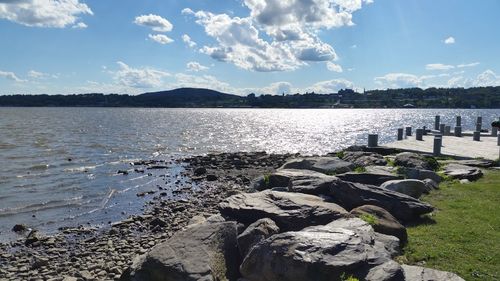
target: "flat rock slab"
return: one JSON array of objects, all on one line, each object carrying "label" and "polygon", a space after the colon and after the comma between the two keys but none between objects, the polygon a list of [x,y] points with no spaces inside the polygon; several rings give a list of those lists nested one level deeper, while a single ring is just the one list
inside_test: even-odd
[{"label": "flat rock slab", "polygon": [[382,184],[387,181],[403,179],[403,177],[398,175],[390,174],[385,172],[381,173],[376,173],[364,172],[360,173],[352,172],[336,175],[339,179],[346,181],[359,183],[364,184],[376,185],[378,186]]},{"label": "flat rock slab", "polygon": [[474,181],[482,177],[483,175],[482,171],[478,168],[459,164],[449,164],[444,167],[444,174],[454,179],[460,179],[458,180],[466,179],[470,181]]},{"label": "flat rock slab", "polygon": [[404,272],[405,277],[404,281],[441,281],[439,280],[448,281],[466,281],[454,273],[442,271],[435,270],[433,269],[416,266],[402,265]]},{"label": "flat rock slab", "polygon": [[357,151],[345,151],[343,156],[342,159],[346,161],[350,162],[358,166],[364,167],[369,166],[383,166],[387,165],[387,162],[381,154],[371,152]]},{"label": "flat rock slab", "polygon": [[448,163],[452,163],[464,165],[473,167],[486,168],[490,168],[496,166],[497,164],[495,161],[487,159],[472,159],[470,160],[456,160],[448,161]]},{"label": "flat rock slab", "polygon": [[252,193],[240,193],[227,198],[219,204],[219,208],[222,215],[245,224],[250,224],[262,218],[270,218],[277,224],[279,228],[285,231],[302,229],[308,226],[324,224],[345,216],[348,214],[345,209],[336,204],[327,202],[322,198],[317,196],[299,193],[280,192],[267,190],[262,192]]},{"label": "flat rock slab", "polygon": [[437,162],[433,163],[428,160],[423,156],[419,154],[410,152],[404,152],[396,155],[394,162],[397,166],[399,166],[424,170],[434,170],[438,168],[435,164],[437,164]]},{"label": "flat rock slab", "polygon": [[284,164],[281,168],[284,169],[291,169],[310,170],[326,174],[332,174],[343,173],[351,171],[355,168],[354,164],[343,160],[337,157],[309,157],[305,158],[299,158],[290,160]]},{"label": "flat rock slab", "polygon": [[283,233],[274,235],[254,246],[244,260],[240,268],[243,277],[250,281],[297,281],[310,280],[321,281],[340,280],[344,276],[354,276],[362,280],[404,280],[402,268],[395,262],[391,260],[391,256],[382,243],[378,241],[375,232],[365,221],[355,218],[337,220],[327,225],[307,228],[301,231]]},{"label": "flat rock slab", "polygon": [[407,179],[403,180],[394,180],[385,182],[379,187],[383,188],[401,193],[405,194],[414,198],[420,198],[422,194],[430,192],[430,188],[422,181],[414,179]]},{"label": "flat rock slab", "polygon": [[364,215],[370,215],[374,217],[376,221],[372,225],[375,231],[383,234],[390,235],[394,236],[400,239],[400,241],[405,242],[407,241],[407,232],[405,226],[401,225],[399,221],[386,210],[377,206],[369,205],[365,205],[353,209],[350,213],[358,217],[362,217]]},{"label": "flat rock slab", "polygon": [[141,281],[183,280],[196,281],[237,280],[239,273],[238,269],[240,261],[237,239],[237,227],[235,222],[224,222],[220,223],[206,223],[193,226],[184,231],[179,232],[165,242],[154,247],[146,254],[135,259],[132,266],[125,271],[120,280]]}]

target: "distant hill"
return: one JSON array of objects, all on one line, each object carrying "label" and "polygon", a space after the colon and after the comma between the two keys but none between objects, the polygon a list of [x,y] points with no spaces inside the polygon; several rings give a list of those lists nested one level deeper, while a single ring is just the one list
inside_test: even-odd
[{"label": "distant hill", "polygon": [[215,107],[234,108],[252,107],[257,108],[402,108],[410,105],[419,108],[500,108],[500,87],[477,87],[475,88],[434,88],[422,89],[418,88],[375,90],[358,93],[349,89],[341,90],[337,93],[327,94],[319,94],[311,93],[288,95],[264,95],[258,96],[251,94],[245,97],[220,92],[208,89],[196,88],[182,88],[166,91],[147,93],[135,96],[112,94],[106,95],[97,93],[72,95],[0,95],[0,106],[22,106],[85,107],[164,107],[168,108],[187,107],[213,108]]}]

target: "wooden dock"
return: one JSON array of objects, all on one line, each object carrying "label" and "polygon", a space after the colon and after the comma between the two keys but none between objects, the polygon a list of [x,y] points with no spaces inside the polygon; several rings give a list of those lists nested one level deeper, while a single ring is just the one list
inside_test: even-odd
[{"label": "wooden dock", "polygon": [[[500,154],[500,148],[497,144],[497,137],[493,137],[482,133],[480,142],[474,141],[470,134],[465,133],[463,137],[447,136],[443,136],[443,144],[441,151],[442,156],[451,156],[463,158],[483,158],[493,160],[499,159]],[[427,153],[433,154],[433,145],[434,135],[424,135],[422,141],[417,141],[415,136],[410,136],[403,140],[385,144],[383,146],[411,151]]]}]

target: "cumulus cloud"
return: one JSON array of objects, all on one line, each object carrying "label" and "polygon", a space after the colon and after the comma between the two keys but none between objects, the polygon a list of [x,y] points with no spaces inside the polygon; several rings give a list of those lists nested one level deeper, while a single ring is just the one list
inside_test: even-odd
[{"label": "cumulus cloud", "polygon": [[148,15],[143,15],[136,17],[134,23],[141,26],[145,26],[150,28],[154,31],[159,32],[169,32],[173,29],[173,25],[166,19],[158,15],[150,14]]},{"label": "cumulus cloud", "polygon": [[161,34],[149,34],[148,37],[152,40],[156,42],[165,45],[163,44],[168,44],[173,42],[174,40],[165,35]]},{"label": "cumulus cloud", "polygon": [[200,63],[192,61],[187,63],[187,67],[188,71],[198,72],[201,71],[207,70],[210,68],[208,67],[200,64]]},{"label": "cumulus cloud", "polygon": [[189,35],[185,34],[183,34],[182,37],[183,42],[189,47],[192,48],[196,47],[197,43],[193,41]]},{"label": "cumulus cloud", "polygon": [[320,39],[318,34],[321,29],[329,29],[337,27],[353,25],[352,18],[352,12],[361,9],[363,4],[373,2],[364,0],[310,0],[306,1],[298,0],[283,1],[279,0],[244,0],[243,4],[251,11],[248,17],[232,17],[226,14],[214,14],[204,11],[195,12],[189,8],[183,9],[182,14],[196,17],[196,22],[204,27],[206,34],[215,39],[217,44],[213,46],[203,46],[201,51],[215,59],[232,63],[241,68],[256,71],[281,71],[294,70],[311,62],[324,61],[334,61],[338,58],[333,47]]},{"label": "cumulus cloud", "polygon": [[455,38],[450,36],[451,37],[449,37],[443,40],[445,41],[442,41],[446,44],[454,44],[455,42]]},{"label": "cumulus cloud", "polygon": [[71,27],[74,29],[84,29],[88,27],[85,23],[81,22],[79,22]]},{"label": "cumulus cloud", "polygon": [[453,69],[456,67],[452,65],[448,65],[439,63],[435,63],[433,64],[427,64],[426,67],[427,70],[448,70]]},{"label": "cumulus cloud", "polygon": [[380,86],[386,88],[399,88],[418,87],[422,87],[424,78],[429,78],[427,77],[420,77],[412,74],[402,73],[389,73],[383,76],[374,78],[375,83]]},{"label": "cumulus cloud", "polygon": [[343,71],[342,67],[339,65],[332,62],[327,62],[327,69],[334,72],[342,73]]},{"label": "cumulus cloud", "polygon": [[120,66],[118,71],[114,72],[114,79],[121,85],[134,88],[153,88],[162,86],[164,83],[163,79],[171,74],[164,71],[158,70],[151,68],[133,68],[124,63],[120,61],[116,63]]},{"label": "cumulus cloud", "polygon": [[25,80],[20,79],[16,74],[12,72],[2,71],[0,69],[0,77],[7,78],[5,79],[11,80],[17,82],[25,82]]},{"label": "cumulus cloud", "polygon": [[222,92],[228,93],[239,94],[237,90],[229,84],[225,82],[219,81],[216,77],[208,75],[200,75],[202,76],[179,73],[174,76],[175,82],[170,85],[171,88],[188,87],[202,88],[206,88],[216,90]]},{"label": "cumulus cloud", "polygon": [[313,92],[321,94],[325,94],[336,93],[340,90],[343,89],[355,89],[355,84],[352,82],[348,80],[344,79],[332,79],[334,80],[330,80],[318,82],[307,88],[306,89],[305,91],[309,92]]},{"label": "cumulus cloud", "polygon": [[[69,26],[73,26],[79,20],[79,16],[87,14],[92,16],[93,12],[86,4],[82,3],[78,0],[2,0],[0,3],[0,18],[1,18],[27,26],[38,27],[63,28]],[[85,23],[78,23],[77,26]]]}]

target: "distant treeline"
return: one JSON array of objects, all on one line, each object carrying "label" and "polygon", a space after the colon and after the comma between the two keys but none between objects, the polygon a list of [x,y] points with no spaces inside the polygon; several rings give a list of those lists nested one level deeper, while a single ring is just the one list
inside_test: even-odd
[{"label": "distant treeline", "polygon": [[500,87],[479,87],[475,88],[429,88],[424,90],[419,88],[376,90],[367,91],[361,94],[349,89],[341,90],[337,93],[327,94],[319,94],[311,93],[288,95],[260,95],[250,94],[245,97],[205,89],[189,88],[182,88],[169,91],[142,94],[136,96],[112,94],[107,95],[94,93],[90,94],[68,95],[8,95],[0,96],[0,106],[22,106],[33,107],[37,106],[70,107],[217,107],[228,107],[239,108],[246,107],[269,108],[396,108],[406,107],[427,108],[500,108]]}]

